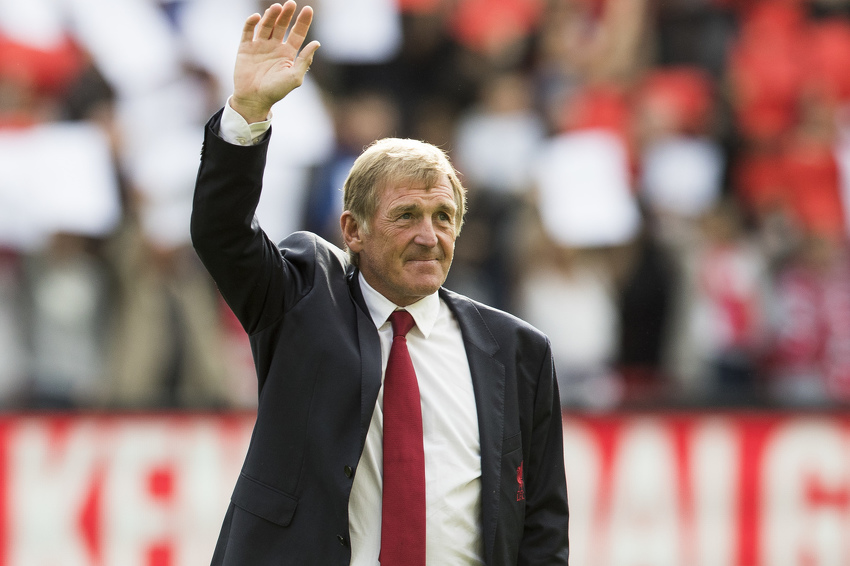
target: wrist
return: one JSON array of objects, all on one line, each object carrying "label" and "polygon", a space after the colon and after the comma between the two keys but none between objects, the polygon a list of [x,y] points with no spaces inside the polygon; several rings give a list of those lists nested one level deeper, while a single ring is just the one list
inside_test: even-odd
[{"label": "wrist", "polygon": [[267,105],[240,99],[237,95],[233,94],[229,100],[230,107],[244,118],[248,124],[267,121],[272,108]]}]

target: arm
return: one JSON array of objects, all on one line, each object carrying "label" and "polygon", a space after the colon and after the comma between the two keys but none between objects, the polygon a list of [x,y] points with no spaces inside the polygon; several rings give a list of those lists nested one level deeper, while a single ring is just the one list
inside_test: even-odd
[{"label": "arm", "polygon": [[564,466],[562,420],[557,383],[550,348],[547,348],[538,378],[534,407],[532,442],[527,468],[525,472],[526,508],[525,526],[517,562],[518,566],[551,566],[568,564],[568,521],[569,517]]},{"label": "arm", "polygon": [[[273,321],[297,290],[286,284],[299,270],[286,262],[275,244],[269,241],[256,222],[254,215],[260,196],[268,139],[264,138],[256,145],[232,145],[219,137],[219,114],[208,123],[196,185],[191,224],[192,240],[197,252],[246,331],[253,333]],[[234,94],[230,98],[230,106],[250,123],[266,120],[272,105],[302,83],[318,43],[312,41],[298,54],[313,16],[309,6],[302,9],[286,41],[282,39],[295,11],[295,3],[290,0],[283,6],[274,3],[261,18],[257,13],[248,18],[243,29],[234,75]]]}]

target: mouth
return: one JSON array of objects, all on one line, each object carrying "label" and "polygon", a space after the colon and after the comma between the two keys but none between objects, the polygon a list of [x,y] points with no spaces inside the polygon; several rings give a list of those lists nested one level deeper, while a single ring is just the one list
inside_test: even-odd
[{"label": "mouth", "polygon": [[431,263],[429,262],[439,263],[440,260],[437,258],[413,258],[406,261],[409,263]]}]

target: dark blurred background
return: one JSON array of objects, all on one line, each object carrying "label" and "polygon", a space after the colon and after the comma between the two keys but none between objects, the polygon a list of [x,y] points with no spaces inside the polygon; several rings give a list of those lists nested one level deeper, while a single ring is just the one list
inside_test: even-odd
[{"label": "dark blurred background", "polygon": [[[273,240],[305,228],[339,243],[340,186],[353,160],[372,139],[387,136],[423,138],[448,150],[469,189],[470,209],[447,286],[519,315],[545,331],[552,340],[565,409],[741,407],[836,408],[850,403],[850,105],[850,1],[827,0],[317,0],[312,37],[323,43],[305,84],[275,108],[266,189],[257,215]],[[0,0],[0,409],[249,409],[255,405],[255,383],[248,341],[191,249],[187,225],[204,121],[227,100],[238,34],[246,16],[267,6],[250,0]]]}]

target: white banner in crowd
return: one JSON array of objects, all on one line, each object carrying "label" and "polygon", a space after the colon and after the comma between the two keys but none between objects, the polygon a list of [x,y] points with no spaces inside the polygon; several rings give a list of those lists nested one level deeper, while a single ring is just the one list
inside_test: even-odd
[{"label": "white banner in crowd", "polygon": [[640,229],[641,219],[637,203],[631,185],[628,151],[622,140],[614,134],[603,130],[584,130],[566,133],[555,137],[544,146],[535,168],[541,218],[545,229],[554,242],[567,247],[589,247],[622,245],[632,240]]},{"label": "white banner in crowd", "polygon": [[15,248],[31,249],[42,244],[54,233],[63,232],[91,236],[100,236],[110,233],[120,220],[121,203],[108,140],[104,132],[91,124],[63,122],[22,129],[5,129],[0,132],[0,246]]},{"label": "white banner in crowd", "polygon": [[[850,416],[781,415],[692,413],[671,415],[617,415],[568,417],[563,424],[571,510],[571,565],[576,566],[835,566],[850,564]],[[0,422],[0,566],[186,566],[208,563],[224,513],[249,441],[254,415],[69,416],[6,416]]]}]

